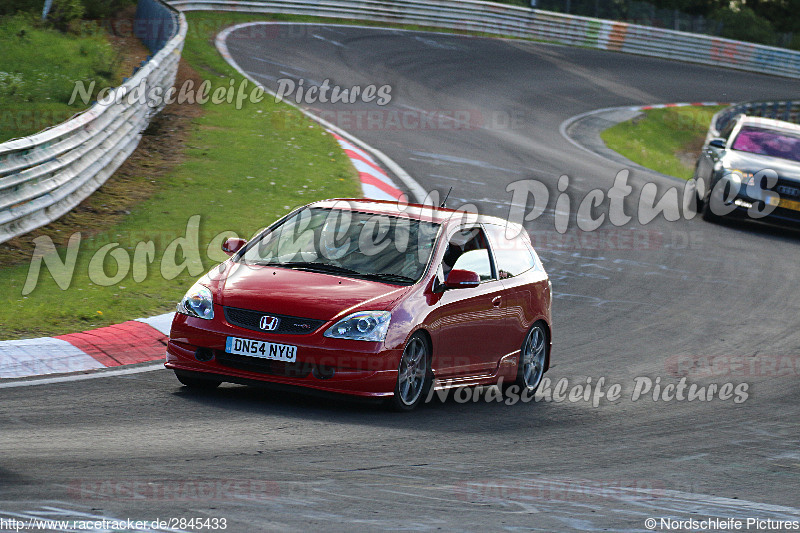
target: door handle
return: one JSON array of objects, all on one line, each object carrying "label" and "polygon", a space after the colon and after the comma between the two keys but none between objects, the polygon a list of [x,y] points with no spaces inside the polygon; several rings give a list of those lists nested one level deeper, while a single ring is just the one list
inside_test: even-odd
[{"label": "door handle", "polygon": [[496,297],[492,299],[492,304],[494,307],[498,307],[501,305],[502,301],[502,297],[500,296],[496,296]]}]

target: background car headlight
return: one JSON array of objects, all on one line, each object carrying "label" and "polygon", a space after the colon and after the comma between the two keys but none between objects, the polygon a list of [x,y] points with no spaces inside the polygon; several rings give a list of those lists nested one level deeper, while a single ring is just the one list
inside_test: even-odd
[{"label": "background car headlight", "polygon": [[212,298],[212,294],[210,289],[196,282],[187,292],[177,306],[177,312],[203,319],[212,319],[214,316]]},{"label": "background car headlight", "polygon": [[324,336],[334,338],[371,341],[384,341],[390,323],[391,313],[387,311],[360,311],[352,314],[339,321],[324,332]]}]

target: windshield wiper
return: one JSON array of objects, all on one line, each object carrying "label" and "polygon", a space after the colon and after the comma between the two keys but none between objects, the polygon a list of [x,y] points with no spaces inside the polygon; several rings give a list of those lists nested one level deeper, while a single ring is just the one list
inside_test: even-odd
[{"label": "windshield wiper", "polygon": [[414,279],[404,275],[389,273],[367,273],[360,276],[370,279],[374,279],[382,281],[394,282],[407,283],[414,283]]},{"label": "windshield wiper", "polygon": [[277,263],[281,266],[294,269],[302,269],[325,272],[360,276],[363,274],[355,270],[327,263],[315,262],[289,262],[287,263]]},{"label": "windshield wiper", "polygon": [[315,271],[329,273],[342,274],[355,277],[391,282],[407,283],[409,284],[414,283],[414,279],[404,275],[388,273],[363,273],[349,268],[327,263],[317,262],[289,262],[267,261],[262,261],[255,263],[261,266],[276,266],[293,269]]}]

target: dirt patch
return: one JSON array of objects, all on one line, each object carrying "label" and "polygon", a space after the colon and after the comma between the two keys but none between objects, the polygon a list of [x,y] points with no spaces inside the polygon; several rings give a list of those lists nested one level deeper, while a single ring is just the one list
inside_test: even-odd
[{"label": "dirt patch", "polygon": [[[136,6],[129,6],[119,12],[115,18],[103,22],[102,26],[106,29],[109,40],[115,51],[115,63],[119,66],[118,70],[126,77],[131,76],[135,68],[140,66],[142,61],[147,59],[150,53],[147,47],[137,38],[132,35],[131,29],[135,27],[135,18]],[[123,83],[120,78],[119,83]]]},{"label": "dirt patch", "polygon": [[[107,181],[103,186],[71,212],[54,222],[24,235],[0,244],[0,268],[28,262],[34,249],[33,240],[41,236],[48,236],[58,245],[65,245],[72,233],[81,232],[84,239],[102,232],[120,222],[134,206],[145,200],[157,191],[160,177],[165,175],[182,161],[184,144],[190,133],[192,120],[203,113],[201,106],[187,103],[180,104],[174,103],[167,106],[151,121],[135,151]],[[126,55],[125,64],[138,65],[142,50],[147,57],[147,50],[137,38],[122,36],[114,36],[118,46],[132,53]],[[180,86],[187,80],[192,80],[197,87],[202,81],[198,74],[181,59],[175,85]]]},{"label": "dirt patch", "polygon": [[702,151],[705,141],[705,136],[698,136],[686,145],[680,150],[675,153],[676,156],[685,167],[693,169]]}]

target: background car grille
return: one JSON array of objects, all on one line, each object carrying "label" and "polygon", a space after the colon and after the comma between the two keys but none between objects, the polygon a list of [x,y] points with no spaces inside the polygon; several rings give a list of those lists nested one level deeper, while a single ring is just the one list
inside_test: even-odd
[{"label": "background car grille", "polygon": [[782,198],[796,199],[800,199],[800,186],[795,182],[788,183],[779,181],[779,182],[775,190]]},{"label": "background car grille", "polygon": [[268,316],[277,317],[279,321],[278,327],[269,333],[290,334],[308,334],[318,329],[325,321],[321,320],[302,318],[230,307],[224,307],[225,318],[231,324],[240,327],[256,331],[263,331],[260,326],[260,321],[263,316]]}]

